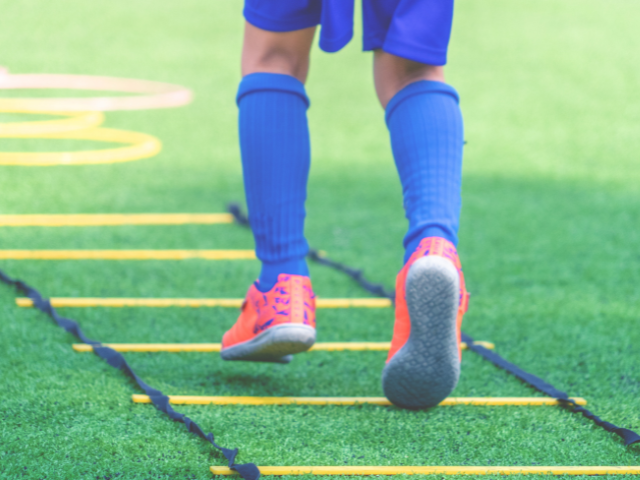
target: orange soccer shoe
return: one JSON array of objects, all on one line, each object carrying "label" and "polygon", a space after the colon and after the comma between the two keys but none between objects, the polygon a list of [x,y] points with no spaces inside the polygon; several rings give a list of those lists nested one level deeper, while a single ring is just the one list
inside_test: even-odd
[{"label": "orange soccer shoe", "polygon": [[467,309],[468,299],[459,258],[454,245],[441,237],[429,237],[423,239],[397,277],[394,333],[386,365],[382,374],[382,385],[386,397],[397,406],[414,409],[425,408],[437,405],[452,392],[459,378],[461,357],[460,340],[462,318]]},{"label": "orange soccer shoe", "polygon": [[315,298],[309,277],[297,275],[279,274],[277,284],[268,292],[264,293],[257,289],[255,282],[249,289],[241,309],[241,314],[233,327],[225,333],[222,340],[221,357],[225,360],[257,361],[287,363],[291,361],[293,354],[308,350],[314,343],[316,338],[315,323]]}]

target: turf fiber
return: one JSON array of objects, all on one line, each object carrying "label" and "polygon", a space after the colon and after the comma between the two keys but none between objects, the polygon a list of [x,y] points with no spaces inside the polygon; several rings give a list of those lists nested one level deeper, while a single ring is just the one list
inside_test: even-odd
[{"label": "turf fiber", "polygon": [[[575,396],[586,397],[593,412],[620,426],[640,430],[640,162],[640,103],[637,96],[640,5],[632,0],[458,1],[447,78],[461,93],[466,132],[460,253],[472,298],[464,329],[475,338],[494,341],[501,355]],[[163,2],[3,0],[2,63],[15,73],[70,73],[121,76],[184,84],[195,91],[195,101],[187,107],[169,110],[108,113],[105,126],[155,134],[165,146],[157,157],[126,164],[46,168],[0,167],[0,213],[220,212],[228,201],[243,199],[234,96],[239,78],[242,21],[240,0]],[[0,297],[0,477],[10,479],[207,479],[209,465],[224,465],[223,456],[148,405],[132,404],[130,395],[139,392],[125,376],[92,355],[71,352],[73,339],[33,309],[17,309],[12,290],[1,288]],[[271,465],[640,465],[640,447],[624,448],[619,439],[578,416],[556,407],[443,407],[415,413],[387,407],[240,406],[178,406],[223,445],[240,448],[239,461]],[[360,53],[359,32],[354,43],[338,54],[328,55],[314,49],[309,82],[313,159],[309,191],[307,232],[310,243],[340,261],[364,268],[370,278],[391,287],[402,258],[401,242],[406,223],[381,108],[376,103],[371,76],[371,55]],[[290,365],[223,363],[216,354],[125,354],[142,379],[169,394],[246,395],[379,395],[384,352],[317,352],[299,355]],[[257,261],[189,261],[175,262],[1,261],[1,269],[36,286],[45,296],[241,297],[258,272]],[[253,248],[250,233],[236,225],[66,228],[0,228],[0,248]],[[233,309],[91,309],[61,310],[81,323],[88,335],[106,342],[216,342],[236,318]],[[390,340],[393,310],[320,310],[317,336],[321,341]],[[530,396],[536,393],[468,351],[455,396]],[[323,297],[364,296],[353,282],[323,267],[311,266],[316,292]],[[86,149],[86,142],[0,139],[0,150]],[[0,114],[0,122],[29,116]]]}]

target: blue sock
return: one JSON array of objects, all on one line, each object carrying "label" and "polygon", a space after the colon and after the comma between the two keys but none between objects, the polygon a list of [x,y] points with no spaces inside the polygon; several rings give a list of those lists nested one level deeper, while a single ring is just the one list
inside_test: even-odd
[{"label": "blue sock", "polygon": [[460,198],[463,139],[463,122],[458,104],[459,98],[455,89],[443,83],[434,81],[419,81],[410,84],[397,93],[388,104],[386,110],[386,121],[390,134],[393,153],[403,189],[403,200],[406,216],[409,221],[409,229],[404,239],[405,263],[423,238],[434,236],[442,237],[456,245],[461,203]]},{"label": "blue sock", "polygon": [[304,236],[306,188],[310,165],[310,143],[306,113],[309,103],[303,84],[292,76],[268,73],[256,73],[245,76],[240,84],[237,99],[239,110],[239,132],[245,191],[250,221],[256,244],[256,254],[262,264],[258,287],[263,293],[272,289],[281,273],[299,275],[309,275],[305,258],[308,251],[308,245]]}]

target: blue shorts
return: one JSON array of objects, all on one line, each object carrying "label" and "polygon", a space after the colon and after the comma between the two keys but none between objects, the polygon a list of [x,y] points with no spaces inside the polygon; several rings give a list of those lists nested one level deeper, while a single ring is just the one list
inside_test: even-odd
[{"label": "blue shorts", "polygon": [[[363,51],[382,49],[388,53],[419,62],[432,65],[446,65],[447,49],[451,31],[453,12],[453,0],[363,0]],[[321,24],[320,47],[326,52],[336,52],[349,43],[353,35],[354,0],[245,0],[244,16],[249,23],[263,30],[282,32],[298,30]]]}]

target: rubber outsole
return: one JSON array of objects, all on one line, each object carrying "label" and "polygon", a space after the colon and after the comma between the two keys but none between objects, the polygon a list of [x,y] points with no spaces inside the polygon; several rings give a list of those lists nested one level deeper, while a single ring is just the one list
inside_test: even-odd
[{"label": "rubber outsole", "polygon": [[292,355],[306,351],[312,347],[316,338],[316,332],[314,328],[307,325],[297,324],[283,324],[271,327],[250,340],[221,350],[221,356],[223,360],[232,361],[246,361],[288,363],[293,359]]},{"label": "rubber outsole", "polygon": [[459,277],[456,269],[450,261],[442,257],[436,255],[423,257],[414,262],[407,275],[405,288],[407,305],[411,322],[410,336],[406,343],[385,366],[382,375],[382,384],[385,395],[396,406],[411,409],[420,409],[435,406],[447,397],[456,386],[460,373],[460,363],[456,323],[459,300]]}]

